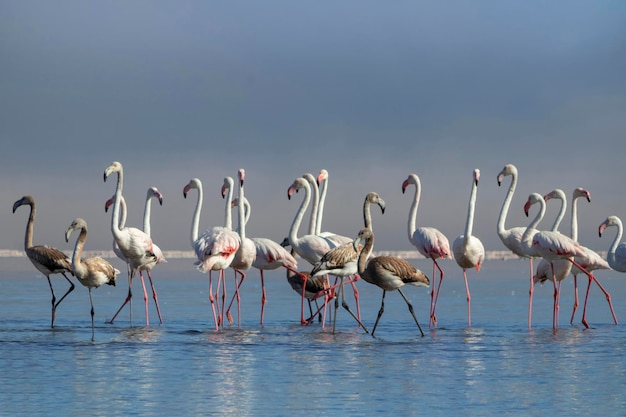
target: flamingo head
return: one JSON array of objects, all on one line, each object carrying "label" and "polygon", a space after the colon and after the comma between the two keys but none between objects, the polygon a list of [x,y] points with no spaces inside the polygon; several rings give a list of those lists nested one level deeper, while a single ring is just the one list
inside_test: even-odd
[{"label": "flamingo head", "polygon": [[565,200],[566,198],[565,193],[560,189],[556,189],[545,195],[544,196],[543,198],[546,202],[551,199],[555,198],[561,200]]},{"label": "flamingo head", "polygon": [[609,216],[599,227],[599,237],[601,237],[607,227],[612,226],[617,226],[620,230],[622,227],[622,223],[620,219],[616,216]]},{"label": "flamingo head", "polygon": [[376,204],[380,207],[383,215],[386,207],[386,204],[384,200],[375,192],[371,192],[367,194],[366,198],[366,202],[368,202],[372,204]]},{"label": "flamingo head", "polygon": [[584,197],[588,202],[592,201],[590,199],[590,192],[583,188],[579,187],[573,190],[573,200],[577,199],[575,198]]},{"label": "flamingo head", "polygon": [[71,234],[74,230],[78,230],[81,229],[87,232],[87,224],[85,220],[81,218],[76,218],[71,224],[66,231],[65,235],[65,239],[67,243]]},{"label": "flamingo head", "polygon": [[362,228],[359,232],[357,236],[353,242],[353,247],[355,251],[358,251],[359,246],[363,244],[371,239],[374,239],[374,235],[371,229],[367,228]]},{"label": "flamingo head", "polygon": [[105,169],[104,174],[104,179],[105,183],[108,177],[108,176],[115,172],[122,173],[123,170],[122,165],[120,162],[114,161],[110,166]]},{"label": "flamingo head", "polygon": [[198,178],[194,178],[190,180],[190,182],[184,187],[183,191],[183,195],[185,199],[186,197],[188,192],[192,189],[201,189],[202,185],[200,180]]},{"label": "flamingo head", "polygon": [[114,200],[114,197],[110,197],[105,203],[105,212],[108,212],[109,207],[113,204]]},{"label": "flamingo head", "polygon": [[222,187],[221,188],[221,194],[222,198],[225,198],[228,190],[231,189],[232,189],[234,182],[233,178],[228,176],[224,178],[224,182]]},{"label": "flamingo head", "polygon": [[497,178],[498,185],[500,186],[504,178],[505,177],[511,175],[517,175],[517,168],[512,164],[507,164],[498,175]]},{"label": "flamingo head", "polygon": [[290,243],[288,237],[285,237],[281,243],[280,244],[281,247],[285,247],[290,246]]},{"label": "flamingo head", "polygon": [[318,186],[325,180],[327,180],[328,176],[328,172],[326,169],[322,169],[319,174],[316,181]]},{"label": "flamingo head", "polygon": [[243,186],[245,177],[245,169],[241,168],[243,169],[239,169],[238,174],[238,175],[240,186]]},{"label": "flamingo head", "polygon": [[155,187],[150,187],[148,190],[147,194],[147,198],[151,198],[153,197],[158,199],[160,205],[162,206],[163,202],[163,196],[161,192]]},{"label": "flamingo head", "polygon": [[530,194],[527,201],[524,206],[524,212],[527,217],[528,217],[530,208],[532,205],[538,202],[544,198],[539,194],[537,193],[533,193],[531,194]]},{"label": "flamingo head", "polygon": [[479,180],[480,176],[480,170],[478,169],[474,169],[473,173],[474,183],[476,185],[478,185]]},{"label": "flamingo head", "polygon": [[28,195],[26,195],[21,198],[21,199],[16,201],[13,206],[12,212],[15,213],[15,212],[19,206],[26,205],[30,205],[32,208],[34,205],[34,200],[32,196]]},{"label": "flamingo head", "polygon": [[404,194],[407,188],[410,184],[415,184],[413,185],[419,186],[419,178],[417,174],[411,173],[403,183],[402,186],[402,193]]},{"label": "flamingo head", "polygon": [[295,180],[293,184],[289,187],[287,192],[288,198],[289,199],[290,199],[294,192],[298,192],[299,189],[306,187],[306,182],[307,180],[302,177],[300,177]]}]

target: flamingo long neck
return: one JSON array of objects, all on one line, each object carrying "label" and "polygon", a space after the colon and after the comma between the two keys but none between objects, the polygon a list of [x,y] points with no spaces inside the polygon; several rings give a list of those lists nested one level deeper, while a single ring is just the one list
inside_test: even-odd
[{"label": "flamingo long neck", "polygon": [[505,224],[506,218],[508,214],[509,209],[515,190],[517,183],[517,172],[513,172],[510,176],[511,176],[511,182],[503,203],[500,213],[497,225],[497,232],[502,240],[506,234]]},{"label": "flamingo long neck", "polygon": [[372,225],[371,210],[370,205],[371,207],[371,202],[366,198],[364,202],[363,208],[364,224],[365,228],[367,228],[372,229]]},{"label": "flamingo long neck", "polygon": [[607,256],[607,261],[611,267],[615,269],[616,259],[616,250],[622,237],[623,231],[623,226],[621,220],[617,219],[616,224],[617,229],[617,233],[615,237],[613,242],[610,247]]},{"label": "flamingo long neck", "polygon": [[574,241],[578,242],[578,232],[577,209],[577,201],[580,196],[581,195],[574,195],[572,199],[571,225],[571,237]]},{"label": "flamingo long neck", "polygon": [[72,257],[72,267],[75,272],[79,271],[83,271],[84,267],[81,261],[83,252],[84,245],[86,241],[87,235],[87,231],[84,227],[80,229],[80,233],[77,239]]},{"label": "flamingo long neck", "polygon": [[540,222],[545,214],[546,206],[545,201],[541,197],[538,201],[540,205],[540,210],[532,221],[528,226],[522,236],[522,245],[529,249],[532,245],[532,239],[531,239],[533,231]]},{"label": "flamingo long neck", "polygon": [[34,222],[36,215],[36,207],[34,203],[30,204],[30,212],[27,224],[25,235],[24,243],[25,249],[31,248],[33,245]]},{"label": "flamingo long neck", "polygon": [[198,196],[196,205],[192,219],[191,232],[191,240],[192,246],[198,238],[198,230],[201,210],[202,206],[203,198],[203,192],[201,183],[197,183]]},{"label": "flamingo long neck", "polygon": [[[240,180],[239,183],[239,198],[238,211],[239,233],[242,244],[246,238],[246,234],[245,229],[247,221],[245,210],[245,206],[247,202],[249,204],[245,198],[244,191],[244,187]],[[240,246],[243,247],[243,244]]]},{"label": "flamingo long neck", "polygon": [[472,234],[473,228],[473,223],[475,210],[475,206],[477,191],[477,184],[475,180],[472,181],[472,186],[468,208],[465,230],[464,235],[464,240],[467,241]]},{"label": "flamingo long neck", "polygon": [[561,200],[561,206],[557,216],[550,230],[555,232],[559,230],[558,229],[563,218],[564,218],[567,206],[567,203],[565,194],[559,191],[558,196],[557,198]]},{"label": "flamingo long neck", "polygon": [[320,234],[322,229],[322,222],[325,202],[328,186],[328,176],[322,182],[322,187],[320,191],[319,207],[317,211],[317,218],[316,223],[315,234]]},{"label": "flamingo long neck", "polygon": [[305,195],[297,212],[292,223],[289,233],[289,240],[292,246],[294,246],[298,240],[297,234],[305,212],[310,202],[311,196],[311,188],[308,183],[309,182],[304,181]]},{"label": "flamingo long neck", "polygon": [[150,223],[151,215],[151,206],[152,194],[148,193],[145,203],[144,209],[143,226],[143,231],[149,236],[151,236],[151,227]]},{"label": "flamingo long neck", "polygon": [[307,180],[312,196],[312,203],[310,221],[309,230],[309,234],[313,235],[317,234],[318,213],[319,209],[319,190],[316,182],[312,174],[306,174],[302,177]]},{"label": "flamingo long neck", "polygon": [[358,259],[357,270],[361,278],[369,282],[367,278],[367,274],[366,270],[367,266],[367,262],[373,250],[374,242],[374,234],[372,233],[365,243],[362,249]]},{"label": "flamingo long neck", "polygon": [[408,221],[408,233],[409,241],[412,241],[414,233],[416,229],[416,216],[420,199],[421,193],[421,182],[418,176],[414,176],[415,182],[415,187],[416,185],[415,191],[414,198],[410,209]]},{"label": "flamingo long neck", "polygon": [[116,240],[121,238],[121,227],[119,226],[120,220],[120,209],[122,196],[123,180],[123,169],[120,167],[119,171],[117,171],[117,183],[114,200],[113,210],[111,224],[111,229],[114,236]]},{"label": "flamingo long neck", "polygon": [[227,176],[227,181],[229,185],[226,197],[224,214],[225,216],[225,222],[224,226],[229,230],[232,230],[232,206],[231,208],[232,203],[234,183],[233,179]]}]

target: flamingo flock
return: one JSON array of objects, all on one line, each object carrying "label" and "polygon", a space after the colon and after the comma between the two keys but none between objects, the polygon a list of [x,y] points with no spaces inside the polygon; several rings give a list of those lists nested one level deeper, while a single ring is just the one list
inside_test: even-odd
[{"label": "flamingo flock", "polygon": [[[183,198],[196,189],[197,196],[191,219],[190,243],[197,257],[195,265],[200,272],[208,274],[209,298],[215,331],[234,324],[231,308],[237,302],[237,326],[241,325],[240,290],[251,268],[259,269],[262,289],[260,322],[263,326],[267,298],[263,271],[284,268],[288,282],[301,298],[301,323],[309,326],[318,315],[323,327],[326,321],[326,310],[334,299],[333,333],[335,333],[339,301],[365,333],[371,333],[362,321],[357,286],[360,279],[382,289],[381,305],[371,332],[373,337],[384,310],[386,291],[397,291],[406,303],[420,333],[425,336],[412,304],[402,290],[405,285],[430,287],[429,327],[434,330],[439,326],[436,309],[445,275],[440,260],[453,257],[462,271],[467,300],[467,326],[471,328],[471,298],[467,270],[474,269],[479,272],[485,259],[485,249],[480,239],[473,234],[480,169],[473,170],[465,228],[450,247],[448,238],[437,228],[430,226],[417,226],[417,214],[422,192],[421,179],[413,172],[402,182],[402,194],[412,185],[415,190],[409,206],[407,229],[409,242],[433,264],[432,279],[405,260],[391,256],[372,257],[374,238],[370,205],[376,203],[384,214],[386,203],[375,191],[365,195],[363,210],[364,227],[354,238],[322,230],[324,204],[327,196],[329,173],[323,168],[317,177],[309,173],[296,178],[286,191],[289,201],[301,190],[303,195],[285,239],[281,244],[267,238],[246,236],[246,226],[251,214],[251,204],[244,195],[245,169],[239,169],[236,180],[226,175],[221,191],[224,202],[224,225],[210,226],[200,233],[200,217],[203,200],[203,186],[199,178],[192,178],[183,188]],[[581,322],[588,329],[586,314],[590,286],[594,282],[605,295],[614,323],[618,324],[609,293],[593,274],[593,270],[608,269],[626,273],[626,243],[620,243],[623,231],[621,219],[611,215],[598,227],[600,237],[611,225],[618,229],[606,259],[578,243],[577,198],[591,201],[589,191],[579,187],[572,192],[571,237],[557,231],[567,209],[567,195],[558,188],[545,195],[531,193],[523,208],[527,216],[535,205],[540,208],[529,225],[506,228],[505,223],[518,180],[518,169],[508,163],[497,175],[497,184],[501,185],[506,177],[512,177],[497,222],[497,233],[505,247],[517,255],[530,260],[528,328],[532,327],[533,292],[535,284],[551,281],[554,286],[552,327],[557,330],[561,282],[572,273],[575,290],[575,301],[570,321],[572,325],[578,305],[577,274],[585,274],[588,279]],[[88,289],[91,306],[92,341],[94,337],[94,310],[91,290],[105,284],[114,286],[119,271],[103,258],[82,259],[82,255],[87,236],[87,222],[77,217],[65,232],[66,243],[73,231],[80,231],[71,258],[58,249],[43,245],[33,245],[34,224],[36,209],[34,197],[26,195],[13,204],[13,213],[22,205],[31,206],[23,246],[30,261],[47,279],[51,293],[51,328],[55,326],[58,305],[75,289],[70,274]],[[139,273],[144,295],[146,326],[149,326],[148,307],[149,297],[142,274],[147,273],[160,324],[163,320],[151,271],[165,260],[162,251],[151,238],[150,214],[152,198],[162,204],[163,196],[156,187],[149,187],[146,195],[143,228],[126,226],[127,207],[123,194],[123,166],[117,160],[104,169],[104,182],[115,173],[117,178],[114,196],[105,203],[105,212],[112,206],[111,231],[115,253],[127,266],[128,292],[120,307],[107,323],[112,323],[125,306],[129,305],[129,322],[132,327],[132,281]],[[549,200],[561,200],[561,209],[550,230],[539,229]],[[58,301],[50,277],[60,273],[70,285]],[[235,281],[233,296],[227,304],[226,272],[233,269]],[[356,315],[346,301],[344,287],[348,284],[352,285],[356,306]],[[300,229],[310,205],[309,230],[302,235]],[[238,217],[237,229],[233,229],[232,211],[236,206]],[[305,318],[305,298],[309,305],[309,317]],[[534,274],[533,258],[541,259]],[[217,273],[217,288],[213,289],[213,273]],[[336,277],[334,284],[330,283],[330,275]],[[299,260],[309,265],[303,268]]]}]

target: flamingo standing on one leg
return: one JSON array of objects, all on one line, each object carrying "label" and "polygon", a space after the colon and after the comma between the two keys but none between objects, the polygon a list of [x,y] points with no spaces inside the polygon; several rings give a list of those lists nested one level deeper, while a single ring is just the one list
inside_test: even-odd
[{"label": "flamingo standing on one leg", "polygon": [[468,318],[468,327],[471,323],[470,303],[471,297],[466,272],[466,268],[474,268],[479,271],[485,257],[485,249],[480,239],[472,235],[475,206],[476,196],[478,183],[480,176],[480,170],[476,169],[473,172],[473,177],[466,224],[464,233],[455,239],[453,243],[453,249],[454,257],[457,263],[462,268],[465,283],[466,291]]},{"label": "flamingo standing on one leg", "polygon": [[144,299],[146,306],[146,327],[149,323],[147,300],[147,294],[141,268],[146,265],[156,260],[156,256],[154,252],[152,240],[146,233],[139,229],[132,227],[119,228],[120,218],[120,211],[123,183],[123,168],[121,163],[116,161],[104,170],[104,182],[112,173],[117,173],[117,184],[114,199],[111,226],[112,233],[122,254],[130,265],[129,286],[128,294],[125,300],[109,322],[107,323],[112,323],[124,306],[129,302],[130,318],[130,324],[132,327],[132,280],[135,274],[138,270],[140,276],[144,293]]},{"label": "flamingo standing on one leg", "polygon": [[[183,188],[183,195],[185,198],[191,189],[198,189],[198,197],[192,220],[191,233],[191,242],[198,260],[194,263],[201,272],[206,272],[218,269],[219,273],[218,284],[224,280],[224,269],[229,267],[240,245],[239,235],[235,232],[224,227],[217,226],[209,228],[198,237],[198,232],[199,222],[203,199],[202,184],[198,178],[194,178]],[[215,301],[212,290],[212,278],[209,273],[209,299],[211,303],[216,331],[219,331],[218,315],[216,311]]]},{"label": "flamingo standing on one leg", "polygon": [[92,297],[92,288],[97,288],[104,284],[116,286],[116,275],[121,272],[115,268],[107,261],[99,257],[93,257],[85,259],[81,259],[85,242],[87,238],[87,223],[81,218],[76,218],[66,230],[65,237],[67,243],[71,234],[75,230],[81,230],[76,242],[72,258],[72,266],[76,277],[82,285],[88,288],[91,306],[92,342],[95,338],[94,323],[94,309]]},{"label": "flamingo standing on one leg", "polygon": [[[26,228],[24,244],[24,249],[28,258],[39,271],[47,278],[52,297],[51,300],[52,309],[51,314],[51,328],[54,328],[56,315],[56,310],[58,306],[65,298],[68,294],[74,290],[75,286],[73,282],[64,274],[67,272],[74,275],[71,264],[70,258],[61,251],[53,247],[40,245],[33,245],[34,222],[36,215],[36,206],[33,196],[27,195],[16,201],[13,206],[13,213],[22,205],[30,205],[30,213]],[[68,282],[71,285],[64,295],[57,301],[55,295],[53,287],[50,279],[50,275],[60,273]]]},{"label": "flamingo standing on one leg", "polygon": [[505,223],[509,208],[514,194],[518,179],[518,171],[514,164],[506,164],[497,177],[499,187],[506,176],[511,176],[511,182],[503,203],[499,216],[497,226],[497,233],[504,245],[515,254],[521,257],[529,258],[530,274],[529,304],[528,313],[528,328],[530,329],[532,325],[532,303],[534,290],[533,257],[526,255],[521,245],[522,237],[526,229],[525,227],[515,227],[508,229],[505,228]]},{"label": "flamingo standing on one leg", "polygon": [[362,242],[365,244],[358,258],[358,272],[362,279],[371,284],[378,285],[383,291],[381,304],[376,321],[372,330],[372,337],[374,335],[377,325],[384,311],[384,305],[385,295],[387,291],[397,290],[405,301],[414,320],[422,336],[425,336],[415,314],[413,307],[400,288],[405,285],[430,286],[430,279],[421,271],[416,268],[406,260],[396,257],[390,256],[380,256],[368,259],[372,253],[374,242],[374,235],[371,229],[364,228],[360,231],[354,242],[355,251],[358,245]]},{"label": "flamingo standing on one leg", "polygon": [[416,216],[421,194],[421,183],[419,177],[413,173],[402,183],[402,192],[404,193],[410,184],[415,185],[415,192],[413,201],[409,212],[408,225],[408,232],[409,240],[424,257],[429,258],[433,261],[433,275],[435,275],[435,268],[439,271],[440,275],[439,284],[435,290],[434,286],[431,292],[430,326],[437,326],[436,309],[436,305],[441,285],[444,277],[444,272],[436,260],[440,258],[445,259],[451,257],[450,245],[446,236],[436,228],[430,227],[416,227]]}]

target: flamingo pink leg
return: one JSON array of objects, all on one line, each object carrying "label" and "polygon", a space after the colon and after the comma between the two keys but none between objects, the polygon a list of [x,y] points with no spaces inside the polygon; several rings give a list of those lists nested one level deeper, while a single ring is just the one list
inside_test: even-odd
[{"label": "flamingo pink leg", "polygon": [[[264,323],[264,312],[266,300],[267,299],[265,286],[264,283],[264,279],[263,272],[261,269],[261,277],[262,291],[262,295],[261,302],[262,300],[261,312],[260,323],[263,327]],[[304,299],[303,301],[302,307],[304,310]]]},{"label": "flamingo pink leg", "polygon": [[579,304],[578,290],[577,283],[577,276],[575,275],[573,276],[574,288],[574,302],[573,309],[570,321],[570,324],[573,324],[573,322],[577,308],[578,308]]},{"label": "flamingo pink leg", "polygon": [[217,331],[219,330],[216,311],[215,303],[216,301],[213,296],[212,289],[212,271],[209,271],[209,300],[211,304],[214,319],[216,332]]},{"label": "flamingo pink leg", "polygon": [[464,278],[466,290],[467,307],[468,317],[468,327],[472,326],[471,325],[471,306],[470,308],[471,302],[471,297],[467,278],[465,269],[463,269]]},{"label": "flamingo pink leg", "polygon": [[359,292],[356,286],[355,282],[359,279],[359,275],[355,275],[354,278],[349,281],[351,284],[353,289],[356,306],[358,319],[361,320],[360,309],[359,296]]},{"label": "flamingo pink leg", "polygon": [[125,300],[114,315],[113,316],[107,323],[108,324],[113,324],[113,322],[117,316],[126,304],[129,303],[130,313],[130,324],[132,327],[132,280],[134,275],[134,271],[131,271],[130,275],[129,276],[129,289],[128,294]]},{"label": "flamingo pink leg", "polygon": [[[617,326],[618,322],[612,303],[611,297],[607,290],[604,288],[593,274],[589,272],[575,261],[570,258],[570,262],[574,265],[578,267],[581,271],[587,275],[590,280],[593,280],[604,294],[609,305],[614,322]],[[586,309],[587,298],[585,301],[585,307]],[[588,323],[586,326],[588,327]]]},{"label": "flamingo pink leg", "polygon": [[149,325],[149,311],[147,290],[145,285],[144,278],[141,271],[140,272],[140,277],[143,291],[143,295],[145,307],[146,319],[146,327],[150,326]]},{"label": "flamingo pink leg", "polygon": [[[235,292],[230,302],[226,312],[227,319],[231,325],[233,321],[230,311],[234,300],[237,299],[238,317],[238,327],[240,327],[240,296],[239,289],[243,282],[246,276],[242,271],[235,270],[235,282],[236,286],[235,288]],[[237,273],[241,274],[240,275],[240,280],[237,284]]]},{"label": "flamingo pink leg", "polygon": [[[436,294],[431,293],[431,301],[432,305],[431,318],[432,323],[436,328],[437,324],[436,311],[436,306],[440,290],[444,276],[444,273],[442,269],[438,264],[434,258],[433,260],[433,278],[435,275],[435,266],[439,271],[440,275],[439,284],[437,287]],[[433,299],[433,294],[434,296],[434,302]]]},{"label": "flamingo pink leg", "polygon": [[533,268],[533,260],[534,259],[530,258],[530,283],[529,298],[528,319],[528,328],[531,329],[532,325],[532,312],[534,287]]},{"label": "flamingo pink leg", "polygon": [[160,323],[161,324],[163,323],[161,314],[158,302],[158,298],[156,290],[153,284],[151,276],[150,271],[146,271],[148,276],[151,287],[152,293]]}]

